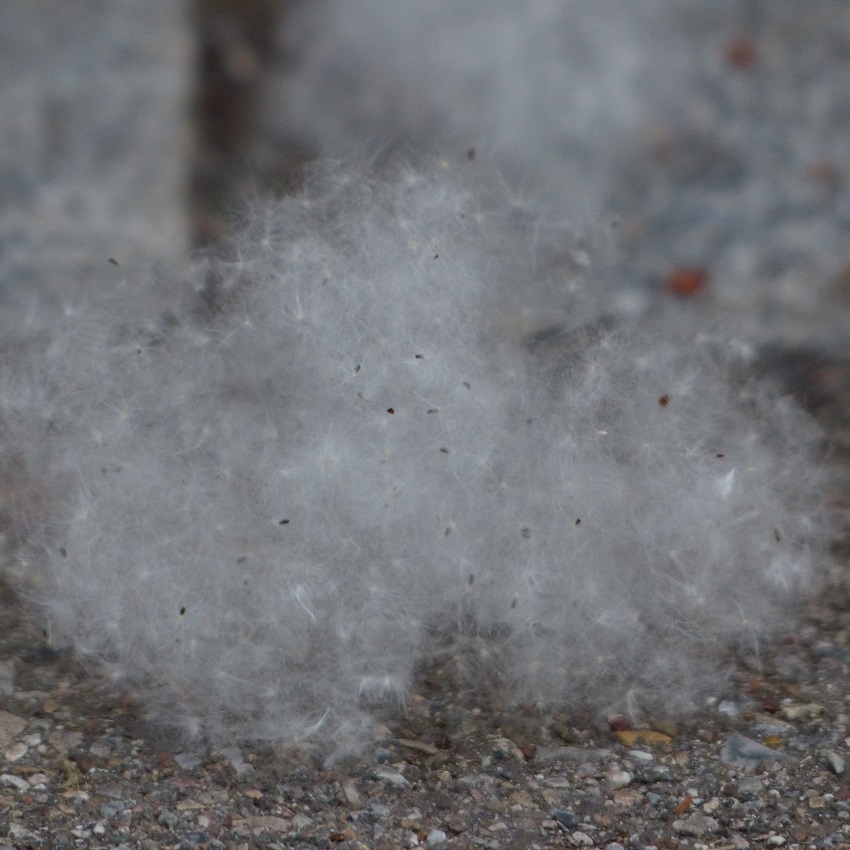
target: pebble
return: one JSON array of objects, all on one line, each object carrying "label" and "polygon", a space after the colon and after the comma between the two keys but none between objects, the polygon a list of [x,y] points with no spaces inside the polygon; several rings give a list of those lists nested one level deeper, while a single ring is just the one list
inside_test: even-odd
[{"label": "pebble", "polygon": [[836,774],[843,774],[845,769],[845,759],[837,753],[831,750],[826,750],[823,754],[824,759],[832,771]]},{"label": "pebble", "polygon": [[543,766],[562,761],[572,763],[590,761],[600,761],[611,756],[611,751],[606,749],[587,749],[570,746],[560,746],[558,747],[538,747],[535,753],[534,763],[539,766]]},{"label": "pebble", "polygon": [[373,753],[373,758],[377,763],[382,764],[391,759],[393,755],[392,751],[385,747],[377,747]]},{"label": "pebble", "polygon": [[157,819],[157,823],[170,829],[173,829],[179,822],[179,816],[174,813],[167,808],[163,808]]},{"label": "pebble", "polygon": [[21,777],[10,774],[2,774],[0,777],[0,784],[13,786],[22,791],[28,791],[30,787],[28,782]]},{"label": "pebble", "polygon": [[23,718],[6,711],[0,711],[0,748],[5,749],[9,747],[13,741],[27,726],[27,721]]},{"label": "pebble", "polygon": [[673,821],[672,828],[673,832],[680,834],[698,837],[710,832],[716,832],[719,828],[719,824],[717,820],[709,816],[699,813],[693,813],[684,818],[678,819]]},{"label": "pebble", "polygon": [[175,754],[175,762],[184,770],[191,770],[200,766],[202,762],[201,758],[197,755],[193,753],[184,753]]},{"label": "pebble", "polygon": [[447,839],[447,835],[442,829],[434,829],[429,832],[425,843],[430,846],[434,846],[445,843]]},{"label": "pebble", "polygon": [[567,810],[559,810],[552,813],[553,819],[560,825],[564,827],[569,827],[574,826],[577,822],[576,816],[571,812]]},{"label": "pebble", "polygon": [[89,748],[89,752],[96,757],[106,759],[114,757],[126,755],[129,749],[128,744],[122,736],[117,734],[112,733],[103,736],[94,742]]},{"label": "pebble", "polygon": [[758,742],[739,734],[734,733],[729,735],[721,751],[721,760],[727,764],[749,767],[761,763],[769,761],[784,761],[797,762],[794,757],[780,751],[774,750]]},{"label": "pebble", "polygon": [[238,776],[243,777],[255,773],[253,766],[244,762],[244,757],[241,751],[238,747],[232,746],[218,750],[215,754],[231,766]]},{"label": "pebble", "polygon": [[780,713],[783,718],[790,720],[810,720],[821,716],[824,712],[824,706],[814,703],[808,703],[806,704],[783,704],[780,708]]},{"label": "pebble", "polygon": [[620,770],[612,770],[606,775],[606,779],[609,790],[616,790],[624,787],[630,784],[633,778],[631,774],[626,771]]},{"label": "pebble", "polygon": [[715,812],[719,809],[721,805],[720,801],[716,798],[712,798],[702,805],[702,810],[704,813],[711,814]]},{"label": "pebble", "polygon": [[359,808],[362,804],[362,796],[356,788],[356,783],[354,779],[348,779],[342,783],[343,792],[348,803],[348,804],[354,808]]},{"label": "pebble", "polygon": [[29,749],[27,745],[24,743],[19,742],[6,750],[4,754],[6,761],[11,762],[17,761],[25,755]]},{"label": "pebble", "polygon": [[516,760],[523,763],[525,759],[522,753],[510,739],[504,737],[496,739],[493,743],[492,753],[494,758],[504,761],[511,760]]},{"label": "pebble", "polygon": [[398,771],[385,765],[380,765],[372,771],[374,777],[396,788],[405,788],[409,786],[408,780]]},{"label": "pebble", "polygon": [[120,801],[112,801],[104,803],[100,806],[100,811],[103,817],[107,818],[111,818],[125,810],[125,809],[135,804],[131,801]]}]

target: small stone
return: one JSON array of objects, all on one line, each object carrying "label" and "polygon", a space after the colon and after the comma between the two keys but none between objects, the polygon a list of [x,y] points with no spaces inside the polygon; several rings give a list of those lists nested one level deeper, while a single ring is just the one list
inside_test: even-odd
[{"label": "small stone", "polygon": [[526,761],[522,753],[510,739],[502,737],[497,739],[493,743],[492,755],[495,759],[503,761],[513,760],[522,761]]},{"label": "small stone", "polygon": [[845,759],[837,753],[831,750],[826,750],[823,754],[826,763],[835,774],[843,774],[845,767]]},{"label": "small stone", "polygon": [[160,813],[157,819],[157,823],[167,828],[172,829],[179,823],[179,818],[175,813],[165,807]]},{"label": "small stone", "polygon": [[27,745],[24,743],[19,742],[6,750],[4,754],[6,761],[11,762],[17,761],[25,755],[29,749]]},{"label": "small stone", "polygon": [[82,751],[78,751],[70,754],[69,759],[72,763],[76,764],[80,772],[84,775],[96,767],[97,763],[95,759],[88,753]]},{"label": "small stone", "polygon": [[622,789],[618,789],[611,794],[614,802],[621,806],[633,806],[638,804],[642,798],[642,796],[639,791],[633,789],[626,788]]},{"label": "small stone", "polygon": [[445,843],[447,839],[447,834],[442,830],[438,829],[434,829],[429,832],[425,843],[429,846],[436,846]]},{"label": "small stone", "polygon": [[351,779],[347,779],[342,785],[344,795],[349,805],[355,808],[361,807],[362,802],[362,796],[357,789],[356,786],[355,780]]},{"label": "small stone", "polygon": [[559,810],[552,813],[552,816],[559,825],[563,827],[572,827],[578,822],[576,816],[571,812],[567,810]]},{"label": "small stone", "polygon": [[588,760],[600,761],[612,755],[610,750],[598,749],[585,750],[579,747],[565,746],[557,747],[538,747],[535,754],[535,765],[547,765],[562,761],[572,763]]},{"label": "small stone", "polygon": [[258,830],[268,829],[273,831],[285,833],[289,831],[291,825],[290,821],[284,818],[270,815],[266,816],[259,815],[247,818],[247,822],[253,829]]},{"label": "small stone", "polygon": [[810,720],[820,716],[824,713],[824,707],[815,703],[807,703],[805,704],[783,704],[780,708],[780,713],[785,719],[792,720]]},{"label": "small stone", "polygon": [[202,762],[201,758],[197,754],[187,752],[175,754],[175,762],[184,770],[192,770],[200,766]]},{"label": "small stone", "polygon": [[624,846],[618,842],[611,842],[605,846],[605,850],[625,850]]},{"label": "small stone", "polygon": [[377,818],[387,818],[391,815],[392,811],[391,807],[380,802],[372,798],[368,803],[368,810],[374,814]]},{"label": "small stone", "polygon": [[579,847],[583,846],[588,847],[592,846],[594,843],[593,839],[585,833],[581,831],[574,831],[570,837],[570,841],[574,846]]},{"label": "small stone", "polygon": [[446,821],[446,825],[454,834],[462,834],[466,829],[466,822],[460,815],[451,815]]},{"label": "small stone", "polygon": [[114,757],[126,755],[129,751],[129,747],[126,740],[120,735],[115,733],[111,733],[101,737],[92,744],[89,748],[89,752],[96,757],[106,759]]},{"label": "small stone", "polygon": [[721,751],[721,760],[726,764],[749,766],[768,761],[797,761],[794,757],[779,751],[774,750],[747,737],[737,734],[730,734],[725,742]]},{"label": "small stone", "polygon": [[524,790],[520,790],[511,793],[507,799],[510,803],[525,809],[529,809],[534,806],[534,802],[530,794]]},{"label": "small stone", "polygon": [[100,812],[104,818],[112,818],[124,810],[126,806],[123,801],[111,801],[105,803],[100,806]]},{"label": "small stone", "polygon": [[28,782],[21,777],[10,774],[2,774],[0,777],[0,785],[10,785],[15,787],[20,791],[28,791],[30,787]]},{"label": "small stone", "polygon": [[415,740],[398,738],[400,739],[396,739],[396,743],[405,748],[426,754],[427,755],[435,755],[439,753],[439,749],[433,745],[426,742]]},{"label": "small stone", "polygon": [[766,839],[765,843],[769,846],[782,846],[786,844],[786,840],[783,836],[777,835],[771,835]]},{"label": "small stone", "polygon": [[823,809],[826,805],[826,801],[824,797],[820,795],[816,795],[809,798],[809,807],[812,809]]},{"label": "small stone", "polygon": [[620,770],[612,770],[606,776],[607,786],[609,790],[616,790],[624,787],[630,784],[633,778],[631,774],[626,771]]},{"label": "small stone", "polygon": [[613,732],[614,736],[623,746],[631,749],[638,743],[646,745],[661,744],[669,744],[672,740],[671,736],[659,731],[651,730],[625,730]]},{"label": "small stone", "polygon": [[213,839],[205,833],[200,831],[193,831],[183,835],[183,840],[181,843],[181,849],[186,843],[190,847],[204,848],[204,850],[210,850],[214,847],[224,847],[220,842],[213,843]]},{"label": "small stone", "polygon": [[241,777],[249,776],[255,773],[255,768],[251,765],[245,763],[243,755],[241,751],[238,747],[227,747],[217,751],[216,755],[229,764],[236,774]]},{"label": "small stone", "polygon": [[31,835],[25,825],[14,821],[8,825],[8,837],[21,840],[31,838]]},{"label": "small stone", "polygon": [[674,833],[699,837],[709,832],[715,832],[719,829],[719,824],[717,820],[709,816],[699,813],[693,813],[684,818],[678,819],[673,821],[672,828]]},{"label": "small stone", "polygon": [[408,780],[398,771],[385,765],[381,765],[372,771],[374,777],[396,788],[405,788],[409,786]]},{"label": "small stone", "polygon": [[0,711],[0,748],[5,749],[10,746],[13,740],[26,728],[27,724],[26,720],[18,716],[6,711]]}]

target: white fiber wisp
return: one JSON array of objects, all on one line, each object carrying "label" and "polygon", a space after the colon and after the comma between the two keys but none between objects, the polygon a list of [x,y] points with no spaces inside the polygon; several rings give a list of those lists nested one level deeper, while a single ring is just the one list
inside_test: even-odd
[{"label": "white fiber wisp", "polygon": [[216,740],[315,737],[337,747],[366,736],[373,713],[403,706],[415,664],[438,642],[457,651],[463,674],[511,701],[539,700],[564,707],[635,697],[643,704],[686,710],[712,679],[719,651],[731,643],[756,643],[771,634],[786,603],[812,578],[820,538],[819,472],[811,459],[812,430],[803,413],[746,380],[732,348],[715,336],[680,338],[608,326],[598,305],[605,302],[579,237],[489,189],[485,179],[437,165],[423,170],[398,166],[379,178],[340,165],[315,168],[299,194],[255,215],[224,260],[201,260],[186,281],[129,279],[47,324],[2,376],[2,415],[25,463],[43,473],[59,497],[32,527],[29,555],[52,636],[146,692],[157,719]]}]

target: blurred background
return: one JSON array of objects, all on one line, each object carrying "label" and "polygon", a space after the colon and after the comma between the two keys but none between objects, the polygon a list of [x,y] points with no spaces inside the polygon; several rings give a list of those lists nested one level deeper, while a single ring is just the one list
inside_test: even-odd
[{"label": "blurred background", "polygon": [[259,198],[293,190],[302,165],[318,155],[369,157],[376,165],[398,149],[410,158],[436,151],[450,160],[492,163],[520,201],[540,205],[586,229],[613,233],[621,309],[640,315],[662,310],[717,321],[747,315],[757,336],[843,352],[850,327],[850,12],[844,0],[809,0],[804,16],[794,0],[660,0],[514,3],[507,0],[171,0],[8,0],[0,6],[0,291],[8,307],[35,292],[53,292],[105,279],[129,263],[169,265],[194,248],[220,242],[243,210]]}]

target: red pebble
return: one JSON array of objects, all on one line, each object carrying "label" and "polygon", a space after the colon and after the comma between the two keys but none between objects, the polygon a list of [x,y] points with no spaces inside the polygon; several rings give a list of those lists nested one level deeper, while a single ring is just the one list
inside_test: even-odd
[{"label": "red pebble", "polygon": [[691,297],[699,293],[706,285],[708,278],[707,270],[703,267],[693,266],[695,267],[680,267],[672,270],[664,277],[662,285],[664,290],[677,296],[684,297]]}]

